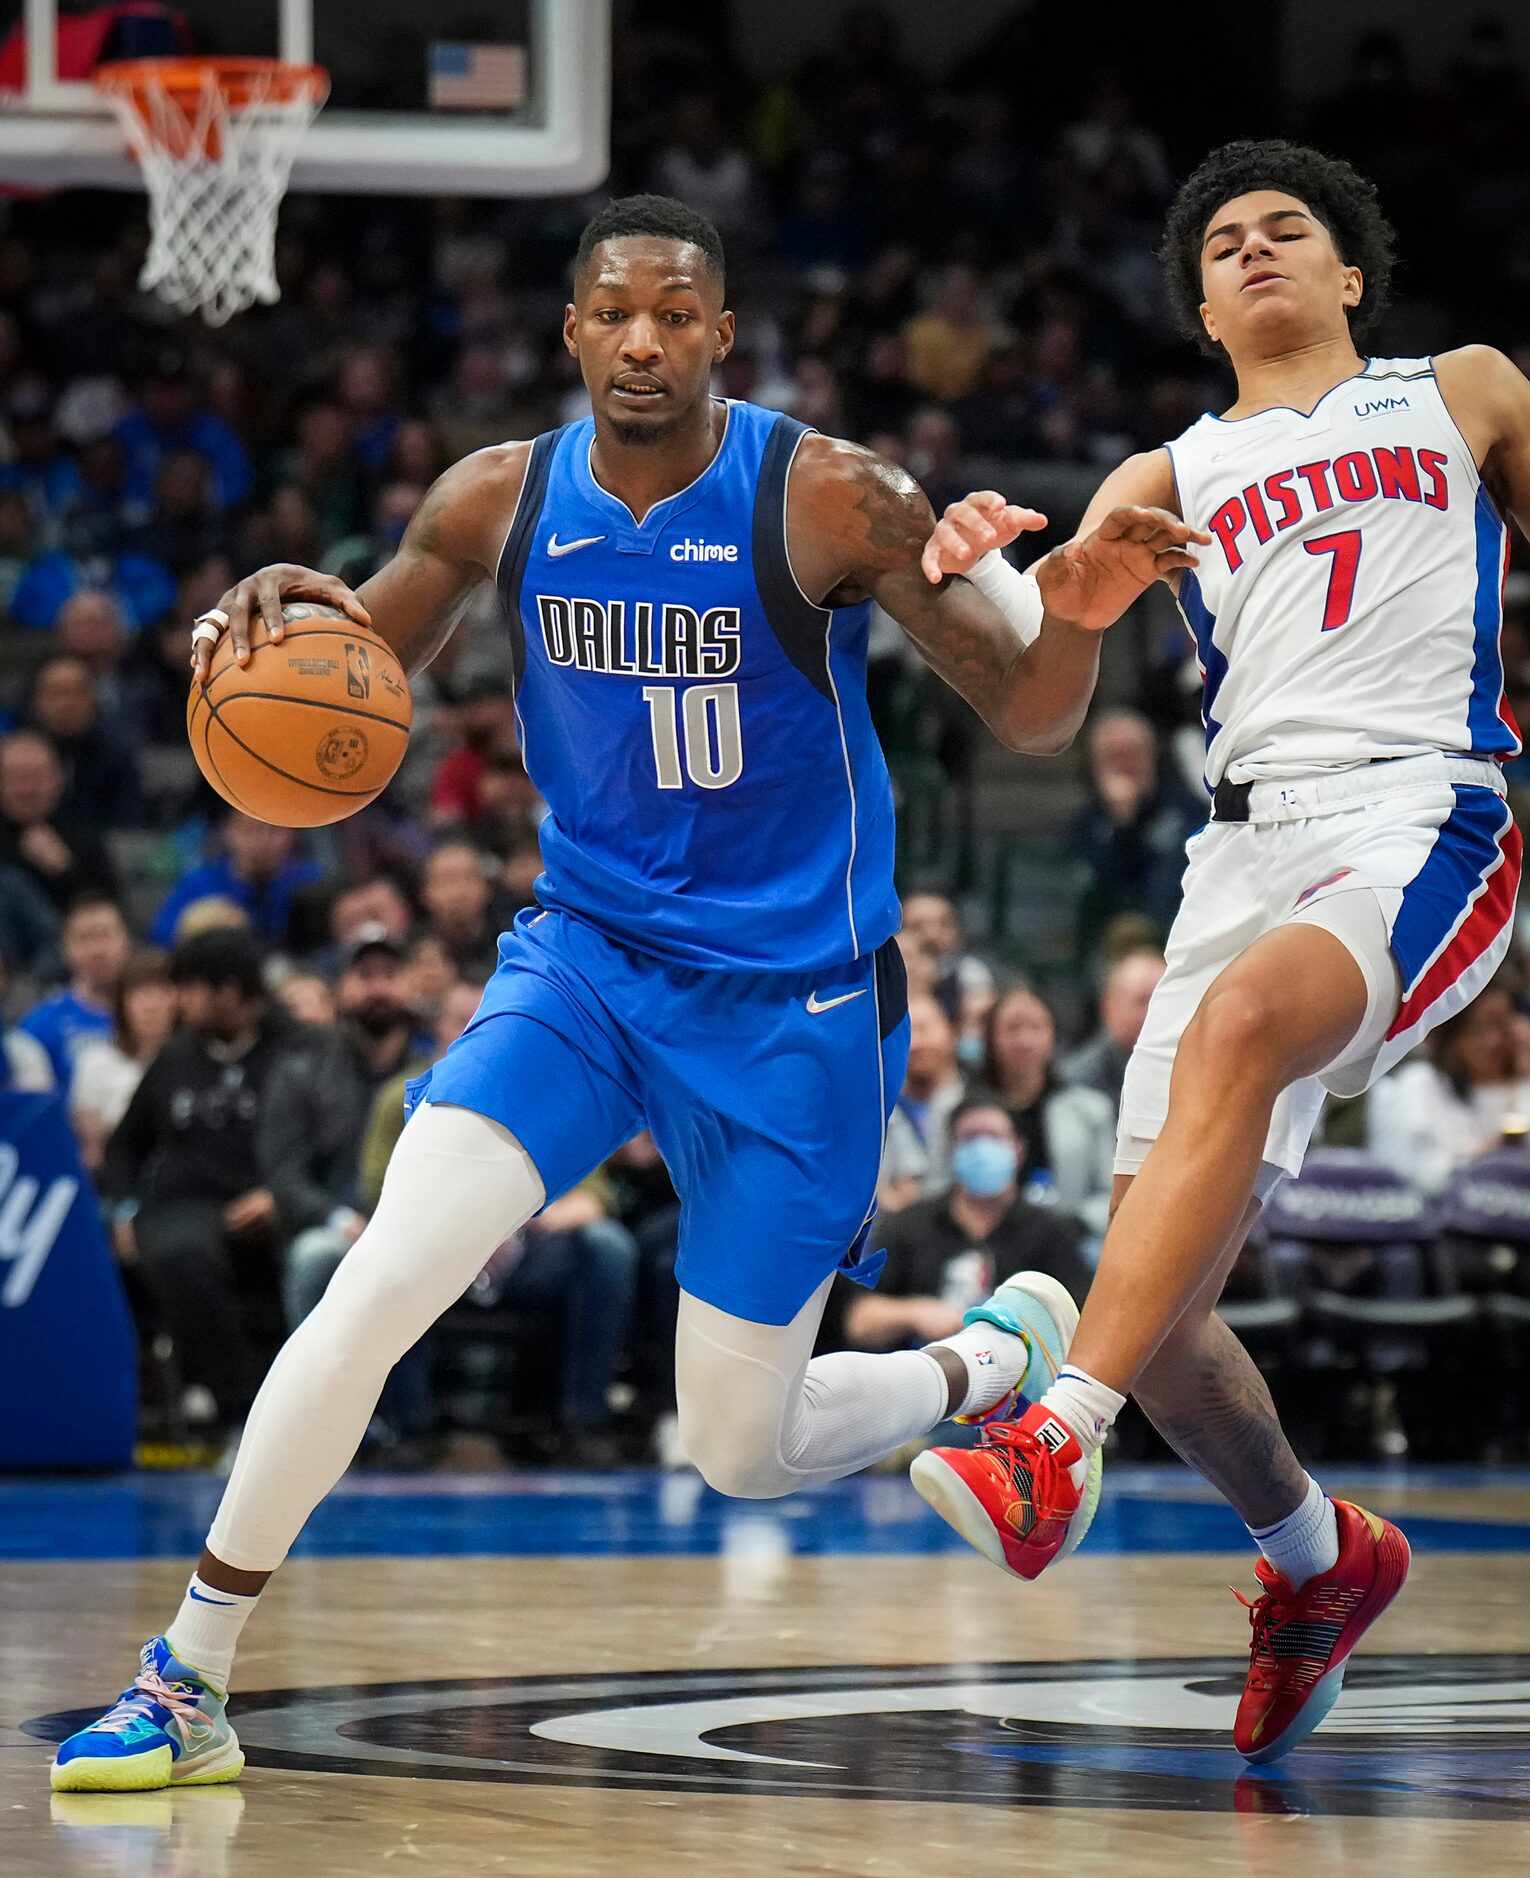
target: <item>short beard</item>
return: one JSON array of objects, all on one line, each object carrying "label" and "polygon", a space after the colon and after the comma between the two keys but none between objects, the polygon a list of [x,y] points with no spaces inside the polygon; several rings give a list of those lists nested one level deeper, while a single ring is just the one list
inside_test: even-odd
[{"label": "short beard", "polygon": [[641,447],[657,446],[665,441],[680,421],[678,416],[656,422],[612,419],[610,425],[612,434],[618,443],[624,446]]}]

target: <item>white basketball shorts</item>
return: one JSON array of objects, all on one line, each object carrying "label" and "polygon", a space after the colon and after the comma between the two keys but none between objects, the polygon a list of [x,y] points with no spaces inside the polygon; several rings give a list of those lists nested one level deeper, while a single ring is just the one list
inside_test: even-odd
[{"label": "white basketball shorts", "polygon": [[1288,922],[1310,922],[1333,932],[1355,957],[1370,990],[1366,1018],[1348,1045],[1323,1071],[1287,1087],[1276,1103],[1263,1158],[1272,1168],[1298,1173],[1326,1091],[1353,1096],[1371,1085],[1443,1021],[1468,1005],[1500,966],[1510,943],[1523,848],[1494,763],[1440,755],[1400,759],[1327,775],[1254,785],[1248,822],[1213,822],[1189,840],[1182,904],[1167,945],[1167,971],[1157,987],[1124,1080],[1115,1166],[1117,1173],[1137,1173],[1165,1119],[1177,1045],[1210,984],[1260,936]]}]

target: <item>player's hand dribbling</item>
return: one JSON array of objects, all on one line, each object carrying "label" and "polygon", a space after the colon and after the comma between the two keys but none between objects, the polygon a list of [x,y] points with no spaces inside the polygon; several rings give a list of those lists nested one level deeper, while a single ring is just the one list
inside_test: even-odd
[{"label": "player's hand dribbling", "polygon": [[1133,601],[1156,580],[1199,564],[1196,556],[1189,551],[1192,544],[1209,545],[1212,536],[1190,526],[1164,508],[1125,506],[1111,510],[1090,534],[1054,550],[1033,568],[1048,614],[1084,629],[1098,631],[1112,625]]},{"label": "player's hand dribbling", "polygon": [[937,585],[945,576],[966,574],[990,549],[1003,549],[1022,534],[1046,527],[1048,518],[1036,511],[1006,502],[1002,495],[990,490],[975,492],[947,507],[929,538],[922,553],[921,566],[928,580]]},{"label": "player's hand dribbling", "polygon": [[[370,616],[357,595],[340,579],[296,564],[271,564],[242,579],[219,599],[216,607],[227,616],[228,626],[219,629],[219,639],[226,630],[233,642],[236,661],[242,666],[250,659],[250,624],[253,617],[263,618],[273,643],[282,639],[284,630],[282,607],[288,600],[308,600],[338,607],[359,624],[371,625]],[[204,632],[194,638],[190,662],[198,682],[206,684],[213,652],[218,642]]]}]

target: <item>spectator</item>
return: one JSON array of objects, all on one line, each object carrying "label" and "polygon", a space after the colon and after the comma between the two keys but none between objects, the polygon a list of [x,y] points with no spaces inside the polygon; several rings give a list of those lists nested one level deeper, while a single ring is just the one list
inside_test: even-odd
[{"label": "spectator", "polygon": [[5,400],[4,413],[12,451],[11,460],[0,465],[0,489],[18,489],[26,498],[33,519],[34,539],[49,546],[56,540],[61,519],[73,499],[79,484],[79,473],[70,454],[61,447],[54,422],[53,399],[45,380],[31,375],[17,383]]},{"label": "spectator", "polygon": [[970,266],[953,264],[940,275],[930,307],[909,321],[903,331],[906,378],[924,394],[946,403],[963,397],[974,389],[991,355],[1008,336],[989,310],[985,284]]},{"label": "spectator", "polygon": [[212,465],[206,455],[194,448],[179,447],[166,451],[156,476],[152,515],[131,540],[134,547],[166,568],[177,581],[221,548],[227,532],[216,508]]},{"label": "spectator", "polygon": [[885,1221],[876,1235],[888,1254],[884,1274],[875,1292],[858,1288],[845,1313],[846,1339],[857,1349],[882,1350],[930,1343],[960,1329],[964,1311],[1017,1271],[1035,1269],[1058,1279],[1077,1300],[1082,1300],[1091,1272],[1080,1250],[1078,1226],[1065,1214],[1027,1202],[1019,1188],[1025,1149],[1003,1104],[991,1094],[980,1092],[961,1101],[950,1115],[951,1177],[949,1185]]},{"label": "spectator", "polygon": [[136,1266],[161,1322],[175,1341],[182,1377],[211,1394],[222,1426],[231,1433],[242,1422],[279,1335],[277,1297],[278,1214],[274,1197],[262,1179],[257,1151],[257,1120],[262,1096],[277,1066],[295,1049],[309,1051],[310,1039],[266,993],[259,942],[248,932],[221,931],[202,934],[176,950],[169,969],[179,997],[179,1025],[147,1070],[104,1150],[99,1185],[111,1212],[118,1255]]},{"label": "spectator", "polygon": [[1109,1212],[1117,1121],[1111,1101],[1094,1089],[1063,1086],[1054,1069],[1055,1027],[1050,1009],[1035,991],[1021,984],[1001,994],[990,1014],[983,1083],[1001,1096],[1015,1124],[1033,1191],[1046,1191],[1059,1208],[1077,1218],[1091,1235],[1103,1235]]},{"label": "spectator", "polygon": [[67,985],[44,998],[23,1019],[22,1026],[47,1051],[59,1089],[70,1092],[75,1061],[85,1044],[95,1037],[109,1037],[113,1028],[115,1002],[129,954],[129,934],[116,901],[99,893],[83,893],[69,909],[62,928],[62,951],[69,978]]},{"label": "spectator", "polygon": [[441,996],[432,1030],[432,1050],[416,1058],[382,1085],[373,1097],[360,1154],[359,1187],[361,1208],[368,1213],[375,1209],[380,1194],[388,1162],[404,1125],[407,1082],[441,1058],[471,1022],[482,996],[483,985],[454,978]]},{"label": "spectator", "polygon": [[425,915],[421,936],[440,940],[458,975],[483,982],[493,974],[498,962],[497,945],[499,928],[490,911],[493,890],[477,850],[468,842],[446,841],[436,848],[427,860],[420,896]]},{"label": "spectator", "polygon": [[33,687],[31,714],[35,726],[49,738],[61,762],[66,780],[59,810],[66,820],[96,828],[112,829],[137,825],[143,820],[143,802],[135,748],[104,721],[90,669],[83,659],[66,654],[49,659],[39,668]]},{"label": "spectator", "polygon": [[136,736],[153,745],[184,747],[189,678],[188,651],[192,623],[198,614],[214,606],[234,581],[234,568],[226,556],[211,556],[180,581],[172,608],[157,625],[132,639],[122,663],[118,684],[124,718]]},{"label": "spectator", "polygon": [[1113,1108],[1119,1109],[1126,1064],[1142,1030],[1151,996],[1166,968],[1162,952],[1151,948],[1135,948],[1115,960],[1108,969],[1099,1002],[1099,1025],[1094,1035],[1058,1063],[1059,1074],[1064,1083],[1095,1089],[1109,1098]]},{"label": "spectator", "polygon": [[333,992],[327,980],[317,972],[293,971],[283,976],[277,988],[277,995],[289,1014],[302,1023],[321,1029],[328,1028],[335,1024],[337,1016]]},{"label": "spectator", "polygon": [[507,846],[500,879],[500,918],[507,928],[518,912],[538,905],[534,886],[543,872],[539,836],[536,830],[528,827],[519,830]]},{"label": "spectator", "polygon": [[7,1021],[8,970],[4,957],[0,954],[0,1089],[18,1093],[44,1093],[55,1089],[56,1081],[48,1052],[37,1039]]},{"label": "spectator", "polygon": [[907,1204],[916,1194],[941,1191],[949,1177],[948,1118],[966,1090],[956,1062],[954,1029],[942,1006],[927,992],[909,997],[910,1047],[904,1085],[889,1119],[880,1188],[889,1207]]},{"label": "spectator", "polygon": [[99,1166],[106,1141],[120,1121],[145,1071],[168,1039],[177,1019],[177,994],[170,978],[168,959],[159,951],[145,950],[129,956],[112,1000],[112,1029],[109,1035],[91,1034],[81,1042],[75,1060],[69,1095],[70,1114],[85,1166],[92,1171]]},{"label": "spectator", "polygon": [[266,939],[279,943],[285,938],[296,890],[320,879],[322,871],[316,863],[298,857],[295,831],[272,826],[233,810],[224,821],[222,853],[193,867],[174,884],[152,921],[149,937],[158,945],[170,944],[180,913],[194,901],[211,896],[230,900],[248,913],[255,927]]},{"label": "spectator", "polygon": [[35,522],[26,497],[20,489],[0,489],[0,615],[9,615],[12,598],[35,548]]},{"label": "spectator", "polygon": [[961,1023],[964,999],[973,994],[991,993],[995,987],[992,973],[983,961],[963,949],[962,934],[953,903],[941,894],[927,893],[910,895],[903,904],[903,924],[928,954],[935,972],[932,993],[953,1024]]},{"label": "spectator", "polygon": [[10,863],[0,861],[0,967],[37,971],[43,968],[57,946],[62,924],[56,907],[28,872]]},{"label": "spectator", "polygon": [[1439,1026],[1421,1054],[1388,1073],[1369,1093],[1367,1115],[1368,1147],[1373,1154],[1403,1178],[1430,1194],[1442,1190],[1456,1169],[1478,1155],[1523,1139],[1530,1130],[1530,1066],[1524,1061],[1510,988],[1496,980],[1463,1012]]},{"label": "spectator", "polygon": [[244,445],[226,422],[199,406],[191,362],[184,352],[169,344],[156,353],[142,381],[139,404],[120,420],[114,432],[124,451],[127,465],[126,492],[128,499],[152,508],[161,472],[169,455],[182,451],[194,452],[205,460],[210,480],[209,495],[214,508],[221,513],[240,508],[250,496],[252,478]]},{"label": "spectator", "polygon": [[18,625],[47,630],[56,626],[67,603],[76,595],[95,591],[109,596],[135,632],[153,626],[175,602],[175,581],[167,569],[154,558],[132,549],[81,556],[62,548],[41,553],[31,561],[14,588],[9,611]]},{"label": "spectator", "polygon": [[1080,861],[1086,884],[1080,916],[1082,943],[1092,951],[1113,919],[1127,911],[1148,915],[1161,935],[1166,935],[1178,908],[1186,839],[1207,819],[1204,804],[1196,804],[1166,765],[1161,765],[1151,724],[1135,710],[1111,710],[1096,718],[1089,737],[1091,800],[1074,825],[1069,846]]},{"label": "spectator", "polygon": [[683,101],[672,119],[675,139],[660,152],[654,167],[654,188],[658,193],[675,196],[711,219],[720,231],[740,247],[747,247],[760,229],[753,167],[747,154],[727,138],[715,99],[696,93]]},{"label": "spectator", "polygon": [[513,691],[507,681],[486,677],[475,681],[461,696],[458,713],[461,742],[440,764],[430,792],[430,816],[438,824],[474,824],[483,813],[482,786],[484,771],[492,755],[516,752],[516,730]]},{"label": "spectator", "polygon": [[0,866],[15,867],[48,897],[60,913],[83,893],[116,894],[116,872],[99,835],[62,812],[65,772],[56,750],[40,730],[14,730],[0,741]]},{"label": "spectator", "polygon": [[349,944],[335,994],[337,1022],[332,1032],[309,1032],[311,1048],[293,1052],[273,1075],[260,1113],[258,1144],[263,1182],[275,1197],[279,1228],[286,1241],[282,1281],[283,1304],[289,1331],[308,1315],[366,1222],[360,1206],[360,1157],[369,1119],[378,1091],[401,1071],[411,1046],[413,1019],[404,997],[403,946],[379,927],[358,934]]}]

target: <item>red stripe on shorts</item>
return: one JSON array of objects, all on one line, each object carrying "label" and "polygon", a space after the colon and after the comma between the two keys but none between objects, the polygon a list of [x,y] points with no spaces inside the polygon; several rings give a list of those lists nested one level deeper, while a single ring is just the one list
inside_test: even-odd
[{"label": "red stripe on shorts", "polygon": [[1511,916],[1522,864],[1523,842],[1518,826],[1511,822],[1499,845],[1501,860],[1488,877],[1486,886],[1446,949],[1438,956],[1404,1002],[1387,1036],[1389,1041],[1411,1028],[1431,1004],[1464,974],[1488,948]]}]

